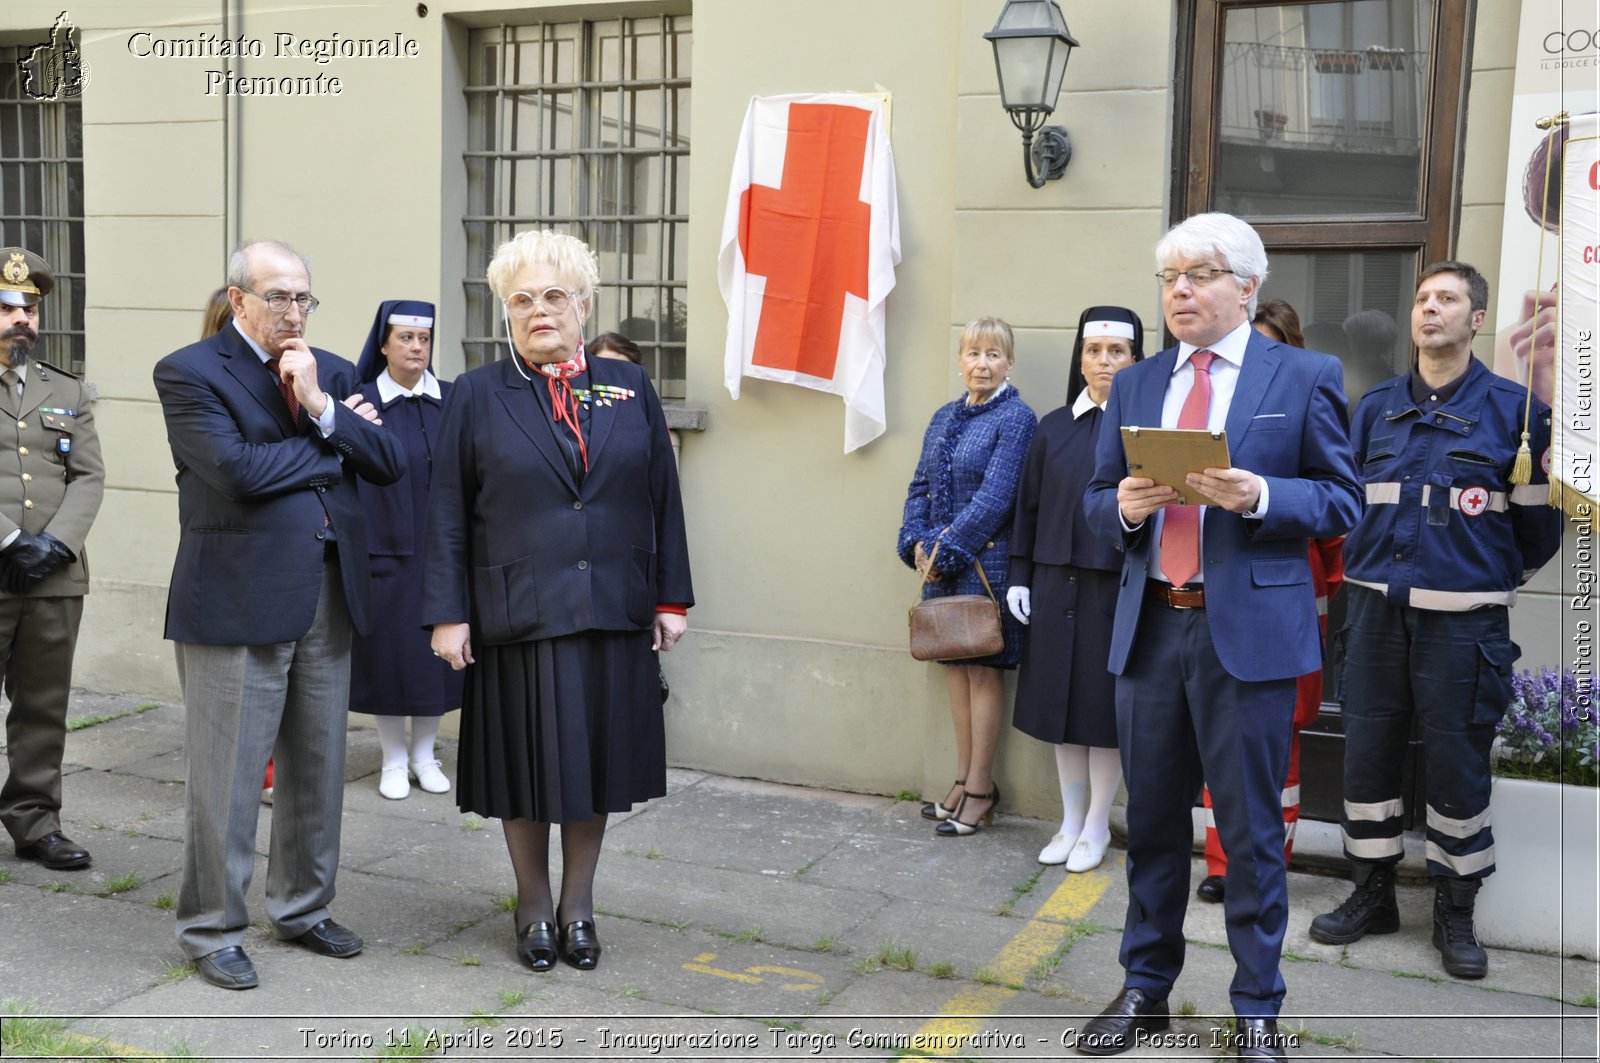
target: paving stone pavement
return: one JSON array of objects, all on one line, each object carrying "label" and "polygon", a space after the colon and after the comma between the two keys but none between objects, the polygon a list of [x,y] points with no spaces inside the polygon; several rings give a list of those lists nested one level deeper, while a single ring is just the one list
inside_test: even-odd
[{"label": "paving stone pavement", "polygon": [[[515,888],[498,825],[457,811],[451,793],[385,801],[376,792],[379,757],[374,731],[351,730],[336,917],[364,934],[367,950],[350,960],[330,960],[274,940],[260,913],[272,810],[262,807],[248,943],[263,982],[252,992],[222,992],[199,980],[176,946],[170,907],[180,885],[183,827],[182,707],[152,699],[77,691],[70,716],[86,725],[68,737],[64,831],[95,854],[90,870],[52,873],[0,846],[0,993],[11,1017],[21,1008],[61,1018],[82,1038],[80,1059],[119,1059],[151,1054],[222,1060],[433,1058],[506,1059],[1075,1059],[1073,1035],[1121,986],[1117,956],[1127,896],[1120,848],[1097,871],[1075,876],[1034,862],[1055,825],[1001,814],[993,829],[956,841],[935,837],[916,803],[671,770],[667,796],[611,820],[595,893],[604,954],[598,970],[531,974],[516,961],[508,901]],[[1473,984],[1444,977],[1429,941],[1431,889],[1416,880],[1401,885],[1402,932],[1337,949],[1310,941],[1308,923],[1347,894],[1342,878],[1292,872],[1284,1026],[1297,1036],[1291,1059],[1596,1060],[1600,966],[1584,960],[1492,949],[1490,977]],[[1185,926],[1189,944],[1170,1034],[1126,1058],[1212,1060],[1232,969],[1220,907],[1193,903]],[[454,748],[440,752],[452,776]]]}]

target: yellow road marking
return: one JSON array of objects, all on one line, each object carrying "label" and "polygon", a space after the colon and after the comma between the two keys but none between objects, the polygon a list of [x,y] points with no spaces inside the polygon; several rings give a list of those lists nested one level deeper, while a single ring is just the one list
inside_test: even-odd
[{"label": "yellow road marking", "polygon": [[752,985],[759,984],[764,980],[759,977],[709,966],[709,961],[715,959],[717,954],[713,952],[697,954],[693,962],[683,964],[682,968],[689,971],[706,974]]},{"label": "yellow road marking", "polygon": [[745,971],[751,975],[774,974],[787,975],[801,980],[782,984],[780,988],[790,991],[802,991],[819,988],[823,981],[823,976],[804,970],[785,966],[763,965],[747,967]]},{"label": "yellow road marking", "polygon": [[765,980],[761,975],[768,974],[787,975],[800,981],[783,983],[780,988],[790,991],[803,991],[818,988],[825,982],[822,975],[796,968],[770,965],[748,967],[741,973],[708,965],[719,955],[714,952],[704,952],[695,956],[693,961],[682,965],[682,969],[752,985],[762,984]]},{"label": "yellow road marking", "polygon": [[[1109,887],[1111,881],[1106,868],[1091,873],[1075,874],[1069,873],[1040,909],[1014,937],[1004,945],[986,967],[1000,982],[1021,984],[1030,977],[1038,961],[1053,954],[1070,933],[1070,921],[1081,918],[1089,912]],[[998,1014],[1000,1007],[1018,992],[1006,985],[973,985],[958,992],[916,1033],[915,1038],[940,1038],[945,1043],[956,1043],[957,1038],[978,1034],[982,1019]]]}]

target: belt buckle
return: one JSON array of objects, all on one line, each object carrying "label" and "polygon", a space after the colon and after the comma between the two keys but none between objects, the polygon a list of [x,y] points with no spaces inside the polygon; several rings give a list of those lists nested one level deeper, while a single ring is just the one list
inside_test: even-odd
[{"label": "belt buckle", "polygon": [[1181,604],[1177,599],[1178,594],[1191,595],[1201,595],[1203,600],[1203,589],[1196,587],[1188,587],[1180,588],[1167,584],[1164,594],[1165,600],[1169,608],[1184,611],[1191,611],[1202,608],[1202,604]]}]

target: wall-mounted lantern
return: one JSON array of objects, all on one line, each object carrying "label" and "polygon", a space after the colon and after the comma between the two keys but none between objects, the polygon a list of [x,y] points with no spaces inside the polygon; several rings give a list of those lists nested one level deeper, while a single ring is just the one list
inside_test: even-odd
[{"label": "wall-mounted lantern", "polygon": [[1063,175],[1072,155],[1071,139],[1064,127],[1042,125],[1055,109],[1069,55],[1079,42],[1072,37],[1056,0],[1007,0],[993,29],[983,36],[992,43],[1003,107],[1023,136],[1025,169],[1030,186],[1037,188]]}]

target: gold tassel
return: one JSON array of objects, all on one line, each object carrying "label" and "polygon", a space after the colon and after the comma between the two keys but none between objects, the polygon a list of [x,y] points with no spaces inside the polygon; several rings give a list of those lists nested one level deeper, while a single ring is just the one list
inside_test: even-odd
[{"label": "gold tassel", "polygon": [[1530,434],[1525,431],[1521,435],[1521,440],[1509,479],[1512,484],[1521,485],[1531,484],[1532,466],[1531,452],[1529,445]]}]

